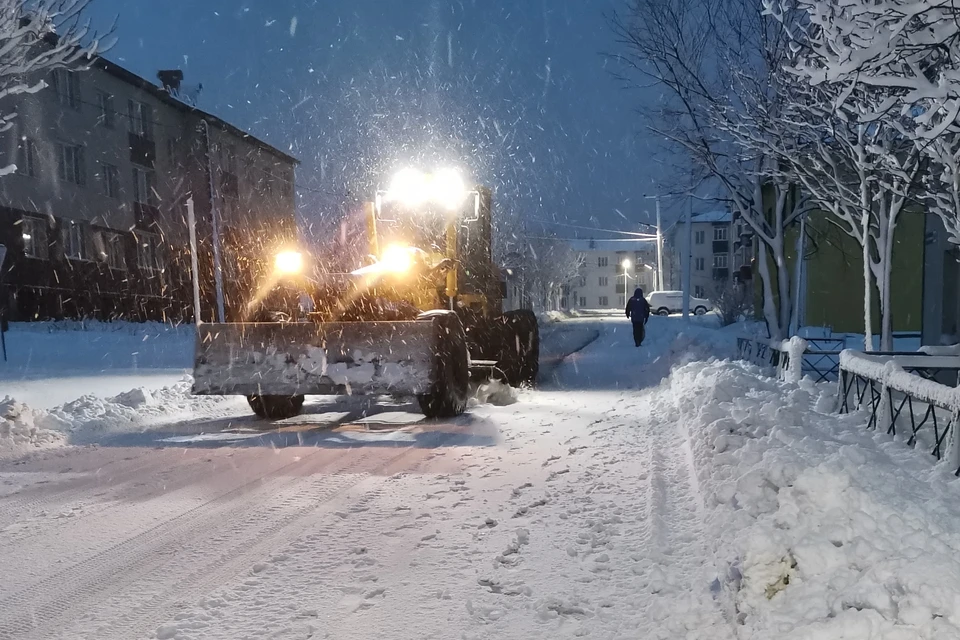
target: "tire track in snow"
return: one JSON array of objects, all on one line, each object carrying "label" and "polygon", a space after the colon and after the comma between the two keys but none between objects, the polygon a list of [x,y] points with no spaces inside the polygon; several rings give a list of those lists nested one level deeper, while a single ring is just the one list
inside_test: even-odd
[{"label": "tire track in snow", "polygon": [[[384,489],[383,479],[376,477],[416,453],[426,454],[427,450],[406,446],[402,451],[369,470],[359,471],[366,459],[355,459],[342,473],[351,475],[351,481],[331,484],[326,477],[319,480],[308,479],[300,483],[293,498],[287,500],[295,504],[295,510],[278,518],[266,520],[264,528],[241,535],[244,523],[234,528],[233,535],[228,536],[236,543],[215,552],[213,561],[200,564],[185,577],[171,581],[163,591],[152,596],[146,605],[135,608],[131,607],[129,597],[123,596],[118,604],[124,613],[116,623],[98,629],[98,633],[110,633],[119,638],[127,638],[152,632],[169,617],[165,609],[176,602],[195,603],[199,598],[253,567],[274,551],[286,546],[318,524],[317,517],[328,519],[334,509],[342,503],[352,503],[348,511],[361,513]],[[423,457],[412,469],[417,470],[427,462],[429,458]],[[180,574],[181,567],[167,567],[167,573]],[[203,559],[210,556],[205,550],[200,549]],[[339,544],[350,544],[351,539]]]},{"label": "tire track in snow", "polygon": [[[89,474],[84,477],[72,480],[64,480],[62,489],[51,491],[46,483],[36,483],[27,487],[24,491],[8,495],[0,500],[0,537],[6,528],[16,523],[24,514],[50,510],[55,507],[62,507],[87,499],[100,498],[96,494],[101,491],[108,491],[113,487],[171,466],[172,462],[165,456],[152,456],[141,454],[136,456],[115,460],[109,460],[106,464],[94,469],[78,472]],[[121,469],[112,472],[103,470],[121,463]],[[139,464],[122,464],[133,462],[139,460]]]},{"label": "tire track in snow", "polygon": [[[244,520],[251,511],[270,505],[270,498],[287,486],[302,481],[302,476],[322,469],[331,462],[319,454],[329,450],[319,449],[309,455],[257,476],[232,489],[101,551],[93,556],[55,573],[0,600],[0,638],[50,637],[48,633],[38,633],[72,614],[89,608],[90,603],[83,598],[84,593],[101,600],[105,592],[116,592],[145,577],[176,554],[186,543],[222,526],[229,519]],[[374,452],[368,451],[356,458],[337,458],[332,473],[340,474],[365,462]],[[339,490],[357,482],[353,476],[332,475]]]}]

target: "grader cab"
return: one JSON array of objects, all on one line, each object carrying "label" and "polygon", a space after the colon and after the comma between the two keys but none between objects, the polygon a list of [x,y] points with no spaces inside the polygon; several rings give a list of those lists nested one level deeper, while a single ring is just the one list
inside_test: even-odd
[{"label": "grader cab", "polygon": [[[409,170],[400,172],[386,190],[378,191],[374,200],[364,205],[368,253],[364,264],[345,274],[314,267],[301,252],[288,250],[277,253],[273,269],[250,297],[243,322],[198,324],[193,393],[204,395],[245,395],[257,416],[279,419],[299,414],[305,395],[415,395],[426,417],[453,417],[466,410],[470,383],[495,378],[515,386],[534,384],[538,372],[539,334],[536,316],[525,310],[504,312],[501,275],[492,258],[492,195],[485,186],[468,190],[455,171],[441,171],[431,175]],[[308,311],[301,311],[305,297]]]}]

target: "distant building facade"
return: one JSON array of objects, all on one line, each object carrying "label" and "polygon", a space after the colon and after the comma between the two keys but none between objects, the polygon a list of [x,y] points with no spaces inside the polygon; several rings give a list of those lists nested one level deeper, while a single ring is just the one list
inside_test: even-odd
[{"label": "distant building facade", "polygon": [[[723,210],[693,214],[690,235],[692,241],[690,255],[691,277],[691,294],[697,297],[710,298],[721,286],[752,274],[753,249],[752,242],[743,231],[742,225],[734,222],[734,215],[728,211]],[[687,225],[682,218],[667,232],[668,252],[670,263],[668,289],[682,290],[684,264],[687,254]]]},{"label": "distant building facade", "polygon": [[637,286],[647,292],[656,290],[656,271],[657,265],[656,242],[636,240],[571,240],[572,247],[583,256],[583,265],[580,278],[568,286],[562,299],[566,309],[622,309]]},{"label": "distant building facade", "polygon": [[87,70],[56,70],[46,78],[49,87],[37,93],[5,99],[4,109],[17,112],[14,127],[0,136],[0,166],[17,165],[17,172],[0,178],[0,243],[8,248],[1,270],[0,305],[6,304],[9,317],[19,320],[86,317],[181,321],[193,318],[186,202],[192,196],[197,222],[204,320],[213,319],[214,300],[213,213],[219,214],[224,290],[229,316],[236,317],[258,273],[253,256],[296,236],[295,158],[176,97],[182,72],[163,72],[164,86],[158,86],[105,59],[97,57]]}]

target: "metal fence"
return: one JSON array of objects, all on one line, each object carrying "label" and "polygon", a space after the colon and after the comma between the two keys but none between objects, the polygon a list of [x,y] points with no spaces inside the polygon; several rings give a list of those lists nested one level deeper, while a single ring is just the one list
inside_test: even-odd
[{"label": "metal fence", "polygon": [[882,431],[892,436],[907,436],[906,445],[913,447],[920,446],[936,458],[947,463],[956,476],[960,476],[960,452],[957,429],[960,424],[960,391],[954,386],[945,385],[933,380],[945,373],[952,374],[954,381],[960,366],[960,358],[926,358],[916,353],[905,355],[847,352],[843,353],[840,360],[840,414],[863,409],[869,413],[867,428]]}]

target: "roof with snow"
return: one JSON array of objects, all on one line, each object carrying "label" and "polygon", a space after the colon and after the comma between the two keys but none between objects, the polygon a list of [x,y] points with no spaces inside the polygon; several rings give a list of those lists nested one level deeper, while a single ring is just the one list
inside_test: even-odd
[{"label": "roof with snow", "polygon": [[639,251],[655,249],[656,243],[654,238],[646,239],[631,239],[572,239],[567,241],[574,250],[583,252],[594,251],[612,252],[627,251]]},{"label": "roof with snow", "polygon": [[719,210],[708,212],[698,213],[693,215],[693,221],[696,223],[732,223],[733,219],[732,212],[725,210]]}]

